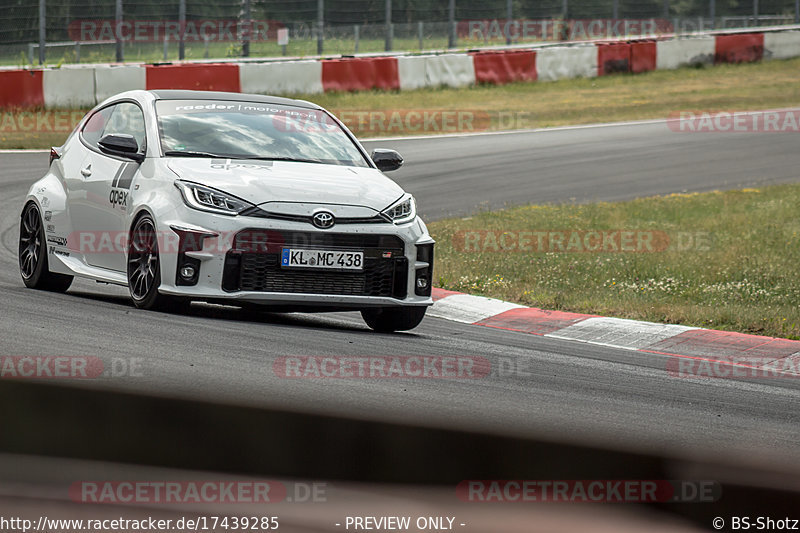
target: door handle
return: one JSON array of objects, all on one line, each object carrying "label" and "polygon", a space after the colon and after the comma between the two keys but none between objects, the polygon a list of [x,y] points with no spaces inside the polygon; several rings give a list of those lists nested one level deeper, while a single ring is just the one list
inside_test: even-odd
[{"label": "door handle", "polygon": [[86,167],[80,170],[81,174],[85,177],[87,177],[91,176],[92,172],[91,168],[91,164]]}]

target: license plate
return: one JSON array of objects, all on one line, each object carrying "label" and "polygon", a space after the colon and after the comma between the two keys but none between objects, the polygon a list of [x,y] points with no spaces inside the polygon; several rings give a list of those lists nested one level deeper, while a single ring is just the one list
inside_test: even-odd
[{"label": "license plate", "polygon": [[309,268],[343,270],[351,270],[362,271],[364,262],[363,252],[298,249],[283,248],[281,258],[281,266],[287,268]]}]

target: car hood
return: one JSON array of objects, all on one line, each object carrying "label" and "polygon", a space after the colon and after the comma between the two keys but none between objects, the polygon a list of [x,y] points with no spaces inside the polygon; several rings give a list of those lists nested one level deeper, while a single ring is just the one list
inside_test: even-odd
[{"label": "car hood", "polygon": [[189,158],[169,158],[167,165],[179,178],[211,187],[231,194],[254,204],[289,202],[294,203],[360,206],[382,211],[404,194],[403,189],[376,169],[311,163],[271,161]]}]

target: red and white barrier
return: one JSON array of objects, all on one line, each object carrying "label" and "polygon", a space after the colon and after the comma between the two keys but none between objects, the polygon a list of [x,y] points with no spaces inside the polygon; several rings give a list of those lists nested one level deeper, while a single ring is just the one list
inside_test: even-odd
[{"label": "red and white barrier", "polygon": [[596,77],[598,72],[598,55],[596,46],[592,45],[561,47],[551,47],[538,50],[536,56],[538,81],[551,81],[561,79],[583,77]]},{"label": "red and white barrier", "polygon": [[44,105],[43,84],[43,71],[23,70],[6,70],[0,72],[0,108],[19,108],[40,107]]},{"label": "red and white barrier", "polygon": [[133,65],[99,65],[94,68],[95,88],[95,98],[98,103],[125,90],[146,89],[146,69]]},{"label": "red and white barrier", "polygon": [[630,66],[630,72],[635,74],[655,70],[657,61],[657,43],[653,40],[645,40],[641,41],[632,41],[630,51],[631,55]]},{"label": "red and white barrier", "polygon": [[462,87],[472,85],[476,82],[475,68],[472,57],[466,54],[443,54],[439,55],[397,57],[399,82],[401,90],[409,90],[427,87]]},{"label": "red and white barrier", "polygon": [[146,65],[146,86],[147,90],[158,89],[177,89],[236,92],[241,92],[239,72],[239,65],[234,63],[183,63],[185,64]]},{"label": "red and white barrier", "polygon": [[764,33],[739,33],[741,34],[723,35],[717,36],[715,42],[715,64],[728,63],[736,63],[760,61],[763,57],[764,51]]},{"label": "red and white barrier", "polygon": [[239,73],[241,90],[245,93],[286,94],[297,94],[301,93],[314,94],[323,92],[322,75],[322,62],[314,60],[304,60],[300,61],[261,63],[247,63],[239,65]]},{"label": "red and white barrier", "polygon": [[42,87],[45,107],[51,109],[61,108],[70,109],[94,106],[96,102],[95,83],[95,69],[87,66],[82,68],[68,68],[44,70]]},{"label": "red and white barrier", "polygon": [[509,51],[498,51],[480,52],[472,54],[476,80],[478,83],[503,84],[518,81],[537,81],[536,52],[529,50]]},{"label": "red and white barrier", "polygon": [[[687,66],[713,63],[715,51],[715,36],[702,36],[696,37],[657,41],[656,46],[656,70],[669,70]],[[800,48],[797,53],[800,55]]]},{"label": "red and white barrier", "polygon": [[764,33],[764,59],[786,59],[796,57],[800,48],[800,32],[794,31],[788,31],[784,32]]},{"label": "red and white barrier", "polygon": [[392,90],[411,90],[426,87],[463,87],[478,83],[499,84],[600,76],[618,73],[637,73],[700,64],[751,62],[766,59],[782,59],[800,56],[800,31],[776,29],[759,32],[724,33],[658,40],[642,39],[608,41],[460,53],[449,53],[412,56],[369,57],[236,63],[232,62],[207,62],[148,65],[73,65],[56,69],[26,70],[0,69],[0,108],[71,108],[90,107],[119,92],[132,89],[191,89],[268,94],[312,94],[327,91]]},{"label": "red and white barrier", "polygon": [[322,83],[324,91],[351,91],[376,89],[391,90],[400,88],[397,57],[366,57],[364,58],[347,58],[327,60],[322,60]]}]

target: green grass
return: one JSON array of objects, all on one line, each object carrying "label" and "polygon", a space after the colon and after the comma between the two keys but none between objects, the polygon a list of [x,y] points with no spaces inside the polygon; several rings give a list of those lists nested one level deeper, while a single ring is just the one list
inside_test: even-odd
[{"label": "green grass", "polygon": [[[435,273],[436,287],[480,294],[542,308],[696,326],[796,339],[800,338],[800,236],[800,185],[784,185],[737,191],[669,195],[618,203],[528,206],[431,223],[429,228],[437,243]],[[668,236],[670,244],[660,252],[658,242],[667,243],[656,236],[652,252],[557,251],[559,246],[544,239],[541,249],[535,236],[528,251],[504,251],[484,234],[464,244],[464,232],[484,229],[517,237],[520,230],[537,231],[584,232],[594,230],[639,230]],[[511,247],[512,237],[505,237],[505,246]]]}]

